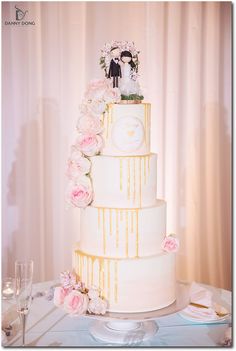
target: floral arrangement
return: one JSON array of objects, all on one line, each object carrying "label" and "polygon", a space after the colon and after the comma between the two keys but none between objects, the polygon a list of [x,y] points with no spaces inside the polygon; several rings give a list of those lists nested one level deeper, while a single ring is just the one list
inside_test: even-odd
[{"label": "floral arrangement", "polygon": [[122,41],[113,41],[105,44],[101,50],[100,64],[101,68],[105,70],[105,75],[107,78],[110,62],[112,58],[111,53],[111,49],[115,47],[119,48],[121,52],[126,50],[130,52],[131,52],[133,61],[135,65],[135,71],[137,75],[139,63],[138,55],[139,53],[136,48],[134,44],[134,42]]},{"label": "floral arrangement", "polygon": [[80,280],[78,276],[73,272],[68,271],[61,273],[60,278],[61,286],[55,287],[53,301],[56,306],[64,309],[64,311],[68,313],[72,316],[77,316],[82,315],[87,313],[92,314],[105,314],[107,309],[107,301],[99,295],[99,290],[94,286],[88,289],[84,287],[86,286]]},{"label": "floral arrangement", "polygon": [[162,243],[161,247],[163,251],[170,252],[177,252],[179,248],[179,240],[174,234],[170,234],[166,236],[165,237]]},{"label": "floral arrangement", "polygon": [[89,157],[96,155],[100,153],[104,144],[102,135],[103,129],[102,122],[100,116],[106,111],[108,103],[118,103],[121,99],[120,90],[117,88],[112,88],[110,80],[106,79],[101,80],[92,80],[89,84],[84,95],[84,98],[80,107],[80,115],[77,124],[77,129],[78,135],[74,143],[71,148],[71,152],[67,164],[67,169],[66,174],[69,180],[66,192],[66,198],[69,205],[76,207],[87,207],[93,200],[93,192],[90,174],[91,163]]}]

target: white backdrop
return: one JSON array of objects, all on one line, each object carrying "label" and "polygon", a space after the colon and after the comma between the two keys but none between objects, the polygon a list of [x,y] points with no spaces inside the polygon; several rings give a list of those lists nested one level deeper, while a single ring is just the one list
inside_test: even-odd
[{"label": "white backdrop", "polygon": [[72,247],[79,237],[79,210],[66,210],[64,201],[65,175],[65,166],[78,115],[78,106],[87,83],[90,79],[102,77],[103,73],[98,64],[101,48],[106,41],[116,40],[133,40],[141,52],[141,80],[144,90],[145,100],[152,102],[152,151],[158,152],[158,196],[168,202],[167,230],[179,234],[181,247],[178,257],[178,279],[193,279],[226,288],[231,286],[231,124],[231,3],[223,2],[20,2],[20,9],[28,10],[25,20],[35,21],[35,26],[11,26],[4,23],[15,20],[15,2],[3,2],[3,121],[2,125],[3,149],[3,225],[2,248],[3,275],[13,275],[14,259],[25,257],[35,259],[35,281],[56,278],[61,270],[71,268]]}]

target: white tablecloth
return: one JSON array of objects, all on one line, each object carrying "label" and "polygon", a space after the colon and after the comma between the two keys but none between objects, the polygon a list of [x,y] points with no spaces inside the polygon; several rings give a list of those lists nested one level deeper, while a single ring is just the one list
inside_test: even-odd
[{"label": "white tablecloth", "polygon": [[[26,344],[31,347],[38,346],[66,347],[73,346],[83,347],[88,346],[111,346],[113,345],[96,341],[89,333],[89,324],[95,321],[86,317],[79,317],[73,318],[64,313],[62,310],[55,307],[52,301],[48,301],[44,296],[40,297],[36,297],[33,301],[27,322],[26,331]],[[156,319],[159,329],[155,336],[147,341],[143,342],[138,346],[218,346],[224,337],[225,332],[229,325],[230,321],[229,319],[210,324],[196,324],[184,319],[178,314],[174,314],[169,316]],[[2,306],[3,322],[9,321],[12,323],[13,329],[11,336],[7,338],[3,338],[2,343],[5,346],[21,346],[21,340],[20,323],[16,312],[13,300],[4,300]],[[221,299],[229,306],[231,305],[231,292],[207,286],[210,289],[219,295]],[[34,293],[46,290],[56,282],[46,282],[35,284],[33,288]]]}]

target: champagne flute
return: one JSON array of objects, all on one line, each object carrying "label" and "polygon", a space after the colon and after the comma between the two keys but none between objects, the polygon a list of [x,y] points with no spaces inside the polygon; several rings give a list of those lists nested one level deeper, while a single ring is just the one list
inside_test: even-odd
[{"label": "champagne flute", "polygon": [[33,261],[32,260],[28,261],[15,261],[15,294],[17,309],[17,311],[19,314],[22,325],[22,346],[25,346],[25,331],[26,319],[31,305],[32,299],[32,290],[33,268]]}]

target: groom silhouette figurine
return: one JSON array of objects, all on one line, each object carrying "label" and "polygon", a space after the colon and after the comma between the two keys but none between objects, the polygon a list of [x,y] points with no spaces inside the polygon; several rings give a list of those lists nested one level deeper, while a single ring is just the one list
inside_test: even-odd
[{"label": "groom silhouette figurine", "polygon": [[122,77],[121,72],[121,68],[119,63],[120,59],[119,60],[120,52],[120,51],[118,47],[113,47],[111,50],[112,60],[111,60],[108,74],[108,78],[114,77],[113,78],[113,88],[118,87],[118,80],[119,76],[120,78]]}]

